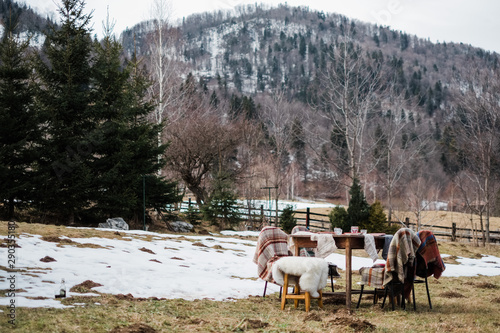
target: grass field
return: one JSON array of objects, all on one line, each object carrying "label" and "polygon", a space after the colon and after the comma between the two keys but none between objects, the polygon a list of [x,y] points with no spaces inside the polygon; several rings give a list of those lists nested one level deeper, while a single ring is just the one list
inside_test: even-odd
[{"label": "grass field", "polygon": [[[16,332],[500,332],[500,317],[497,312],[500,305],[500,276],[488,276],[429,279],[433,308],[429,310],[424,285],[416,285],[417,312],[412,309],[391,311],[390,307],[380,308],[380,302],[374,306],[370,295],[363,299],[360,308],[346,311],[344,298],[325,298],[323,310],[313,301],[310,313],[305,313],[303,303],[296,309],[289,302],[284,311],[280,310],[280,301],[277,294],[260,297],[226,301],[197,300],[189,301],[178,299],[135,298],[130,295],[73,296],[63,300],[63,304],[75,306],[67,309],[37,308],[18,308],[16,314]],[[21,223],[18,231],[50,237],[54,235],[72,237],[118,237],[112,232],[106,232],[90,229],[78,229],[55,226]],[[466,243],[450,242],[440,242],[441,253],[454,254],[444,262],[454,263],[454,256],[477,258],[487,254],[500,257],[500,246],[476,247]],[[0,332],[6,332],[12,328],[7,319],[8,307],[2,306],[3,315],[0,321]],[[337,280],[336,291],[343,291],[344,278]],[[0,235],[7,235],[3,223]],[[357,249],[354,255],[363,255],[363,251]],[[360,275],[353,275],[354,286]],[[355,305],[358,296],[354,295],[352,300]],[[199,283],[204,283],[201,275]]]}]

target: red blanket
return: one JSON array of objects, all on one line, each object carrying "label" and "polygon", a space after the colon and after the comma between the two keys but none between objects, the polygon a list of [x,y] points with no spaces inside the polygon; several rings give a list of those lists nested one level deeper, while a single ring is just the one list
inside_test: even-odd
[{"label": "red blanket", "polygon": [[421,267],[420,262],[417,268],[417,275],[421,277],[425,277],[425,269],[422,268],[427,267],[427,276],[433,275],[437,280],[442,274],[445,269],[445,265],[440,255],[436,239],[432,231],[427,230],[423,230],[417,233],[421,241],[421,244],[417,251],[421,255],[423,259],[423,263],[424,267]]},{"label": "red blanket", "polygon": [[264,227],[260,233],[257,242],[256,250],[254,255],[253,262],[257,264],[259,277],[265,281],[274,282],[272,275],[272,264],[278,259],[284,256],[293,255],[288,251],[287,242],[288,235],[278,227]]}]

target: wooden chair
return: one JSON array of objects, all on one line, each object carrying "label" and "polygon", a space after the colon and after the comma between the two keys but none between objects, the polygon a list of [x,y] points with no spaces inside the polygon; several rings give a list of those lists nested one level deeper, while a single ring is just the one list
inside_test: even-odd
[{"label": "wooden chair", "polygon": [[292,276],[288,274],[284,274],[284,282],[283,289],[281,297],[281,310],[284,310],[286,304],[286,300],[290,299],[294,300],[294,307],[297,308],[300,299],[305,301],[305,311],[309,313],[311,302],[311,298],[318,299],[318,304],[319,308],[323,308],[322,295],[322,290],[318,290],[319,296],[317,297],[312,297],[309,291],[301,292],[300,285],[299,283],[294,284],[294,293],[289,295],[288,290],[290,283],[290,278],[297,280],[300,278],[296,276]]},{"label": "wooden chair", "polygon": [[[311,298],[318,299],[318,304],[321,309],[323,307],[322,296],[322,289],[327,285],[328,269],[328,264],[324,259],[312,257],[283,257],[276,261],[273,266],[273,277],[277,283],[283,286],[283,291],[281,297],[281,309],[284,309],[288,299],[294,300],[295,309],[297,308],[299,300],[304,300],[306,313],[310,310]],[[289,294],[288,289],[292,284],[294,287],[294,292]]]}]

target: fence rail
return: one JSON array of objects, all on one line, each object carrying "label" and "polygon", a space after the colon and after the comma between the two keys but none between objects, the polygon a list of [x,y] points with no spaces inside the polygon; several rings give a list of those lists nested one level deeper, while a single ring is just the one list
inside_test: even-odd
[{"label": "fence rail", "polygon": [[[262,204],[260,207],[246,206],[241,205],[237,207],[240,213],[240,216],[249,230],[257,230],[266,225],[276,225],[277,219],[283,211],[274,209],[265,209]],[[438,237],[448,238],[453,241],[461,239],[466,239],[470,241],[476,238],[480,243],[484,239],[481,230],[475,230],[467,228],[457,228],[456,223],[452,223],[452,227],[440,226],[426,226],[425,229],[430,230]],[[328,215],[311,212],[309,207],[304,210],[299,210],[293,211],[294,215],[297,220],[297,225],[308,227],[312,231],[320,232],[325,231],[331,231],[331,226]],[[197,206],[196,202],[184,201],[177,206],[175,210],[183,212],[187,211],[191,205]],[[490,243],[500,243],[500,231],[490,231]],[[407,218],[404,224],[411,229],[416,230],[416,223],[410,223]],[[399,222],[390,222],[394,224]]]}]

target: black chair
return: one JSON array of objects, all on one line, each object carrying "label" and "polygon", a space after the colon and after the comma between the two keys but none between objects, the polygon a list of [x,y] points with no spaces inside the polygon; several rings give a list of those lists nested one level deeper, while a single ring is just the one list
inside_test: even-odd
[{"label": "black chair", "polygon": [[[424,280],[415,279],[413,284],[420,284],[425,283],[428,301],[430,309],[432,309],[432,305],[431,300],[428,283],[428,273],[427,266],[422,256],[417,252],[416,260],[417,264],[416,272],[416,276],[423,278]],[[415,305],[415,294],[413,291],[413,301]]]}]

